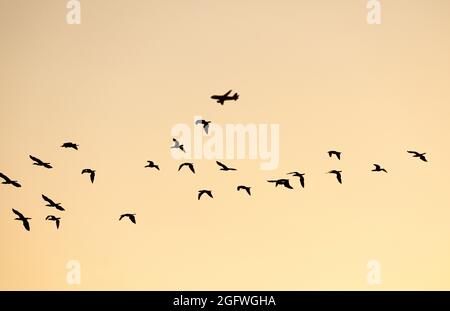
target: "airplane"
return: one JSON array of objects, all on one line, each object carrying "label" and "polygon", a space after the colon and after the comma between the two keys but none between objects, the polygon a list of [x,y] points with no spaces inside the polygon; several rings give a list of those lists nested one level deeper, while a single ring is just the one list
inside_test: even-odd
[{"label": "airplane", "polygon": [[233,94],[235,95],[229,96],[232,91],[233,90],[229,90],[228,92],[223,95],[214,95],[210,98],[215,100],[222,105],[224,105],[224,102],[228,100],[232,100],[237,101],[237,100],[239,97],[238,93]]}]

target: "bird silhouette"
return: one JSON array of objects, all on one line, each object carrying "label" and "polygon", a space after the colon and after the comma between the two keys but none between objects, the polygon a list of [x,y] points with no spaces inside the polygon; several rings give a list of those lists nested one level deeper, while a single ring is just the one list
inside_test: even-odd
[{"label": "bird silhouette", "polygon": [[200,120],[196,120],[195,123],[196,125],[200,124],[202,125],[204,130],[207,135],[209,131],[209,126],[211,122],[212,121],[208,121],[203,119],[198,119]]},{"label": "bird silhouette", "polygon": [[177,139],[173,138],[174,145],[170,147],[173,149],[179,149],[184,152],[186,152],[184,148],[184,145],[179,143],[179,141]]},{"label": "bird silhouette", "polygon": [[291,175],[295,177],[299,177],[299,180],[302,187],[303,189],[305,186],[304,173],[295,172],[291,172],[287,174],[290,175]]},{"label": "bird silhouette", "polygon": [[342,174],[341,176],[342,171],[334,170],[332,170],[326,173],[331,174],[335,174],[338,181],[338,182],[342,184]]},{"label": "bird silhouette", "polygon": [[219,165],[221,167],[220,170],[225,171],[236,171],[236,169],[235,168],[231,168],[222,163],[218,161],[216,161],[217,165]]},{"label": "bird silhouette", "polygon": [[96,171],[91,169],[83,169],[81,173],[82,174],[90,174],[90,177],[91,183],[95,183],[94,182]]},{"label": "bird silhouette", "polygon": [[42,195],[42,198],[49,204],[46,204],[46,206],[51,207],[53,207],[60,211],[65,211],[65,210],[61,205],[61,203],[56,203],[52,200],[46,196],[44,195]]},{"label": "bird silhouette", "polygon": [[60,219],[62,218],[58,217],[57,217],[53,215],[50,215],[46,217],[45,220],[54,221],[56,225],[56,228],[59,229],[60,223]]},{"label": "bird silhouette", "polygon": [[386,169],[382,168],[379,164],[373,164],[374,166],[374,170],[373,168],[372,172],[383,172],[387,173]]},{"label": "bird silhouette", "polygon": [[198,193],[198,200],[200,200],[200,198],[201,198],[203,194],[205,194],[212,198],[213,198],[213,195],[211,190],[199,190]]},{"label": "bird silhouette", "polygon": [[44,167],[48,169],[51,169],[52,167],[50,163],[46,163],[36,157],[35,157],[31,155],[30,154],[30,159],[34,161],[33,165],[40,166]]},{"label": "bird silhouette", "polygon": [[17,215],[18,217],[14,219],[17,220],[22,221],[24,228],[28,231],[30,231],[30,225],[28,220],[32,219],[24,216],[18,211],[14,209],[12,209],[13,213]]},{"label": "bird silhouette", "polygon": [[136,220],[135,215],[137,214],[131,214],[127,213],[129,214],[122,214],[119,219],[119,221],[126,217],[129,218],[132,223],[136,224]]},{"label": "bird silhouette", "polygon": [[160,166],[156,164],[152,161],[146,161],[149,163],[144,167],[147,168],[154,168],[158,170],[160,170],[159,167]]},{"label": "bird silhouette", "polygon": [[240,185],[237,187],[237,191],[244,190],[248,193],[249,196],[251,196],[251,187],[246,186],[242,185]]},{"label": "bird silhouette", "polygon": [[18,181],[11,180],[11,179],[2,173],[0,173],[0,178],[4,179],[5,180],[1,183],[6,185],[8,184],[13,185],[15,187],[21,187],[21,184],[18,183]]},{"label": "bird silhouette", "polygon": [[178,171],[179,171],[185,166],[187,166],[192,172],[193,173],[195,174],[195,171],[193,163],[188,162],[184,162],[186,163],[181,163],[183,164],[179,165]]},{"label": "bird silhouette", "polygon": [[278,179],[276,180],[267,180],[267,182],[271,183],[275,183],[275,187],[278,187],[276,186],[281,185],[289,189],[293,189],[293,188],[290,184],[289,180],[287,179]]},{"label": "bird silhouette", "polygon": [[425,162],[428,162],[425,156],[427,154],[425,153],[421,153],[414,151],[407,151],[408,153],[413,154],[413,157],[417,157],[421,160]]},{"label": "bird silhouette", "polygon": [[60,147],[65,148],[71,148],[77,150],[78,150],[78,146],[80,146],[76,144],[71,142],[67,142],[65,143]]},{"label": "bird silhouette", "polygon": [[340,160],[341,159],[341,155],[342,153],[338,151],[330,150],[332,151],[328,151],[328,154],[330,158],[334,155],[336,156],[336,158]]}]

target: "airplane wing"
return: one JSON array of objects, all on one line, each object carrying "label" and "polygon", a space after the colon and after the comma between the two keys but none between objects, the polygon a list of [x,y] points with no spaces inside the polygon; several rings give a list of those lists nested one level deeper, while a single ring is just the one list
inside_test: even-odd
[{"label": "airplane wing", "polygon": [[228,92],[223,95],[223,97],[227,97],[232,91],[233,90],[229,90]]}]

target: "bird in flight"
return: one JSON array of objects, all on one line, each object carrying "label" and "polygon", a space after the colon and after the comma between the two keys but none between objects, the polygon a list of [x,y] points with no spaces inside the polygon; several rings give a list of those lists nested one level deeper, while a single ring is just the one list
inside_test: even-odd
[{"label": "bird in flight", "polygon": [[90,177],[91,183],[95,183],[94,182],[96,171],[91,169],[83,169],[81,173],[82,174],[90,174]]},{"label": "bird in flight", "polygon": [[304,173],[295,172],[291,172],[287,174],[290,175],[291,175],[295,177],[299,177],[300,183],[303,189],[305,186]]},{"label": "bird in flight", "polygon": [[51,163],[46,163],[36,157],[35,157],[31,155],[30,154],[30,159],[34,161],[33,165],[40,166],[42,166],[48,169],[50,169],[53,167],[49,164]]},{"label": "bird in flight", "polygon": [[374,169],[371,171],[376,172],[383,172],[387,173],[386,169],[382,168],[379,164],[372,164],[374,165]]},{"label": "bird in flight", "polygon": [[267,182],[271,183],[275,183],[275,187],[278,187],[276,186],[281,185],[289,189],[293,189],[293,188],[290,184],[288,179],[279,179],[275,180],[267,180]]},{"label": "bird in flight", "polygon": [[119,221],[126,217],[130,219],[129,220],[133,223],[136,224],[136,220],[135,215],[137,214],[122,214],[119,219]]},{"label": "bird in flight", "polygon": [[222,163],[218,161],[216,161],[217,165],[219,165],[221,167],[220,170],[225,171],[236,171],[236,169],[235,168],[231,168]]},{"label": "bird in flight", "polygon": [[199,190],[198,193],[198,200],[200,200],[200,198],[201,198],[203,194],[205,194],[212,198],[213,198],[213,195],[211,190]]},{"label": "bird in flight", "polygon": [[235,95],[230,96],[230,94],[232,91],[233,90],[229,90],[228,92],[223,95],[214,95],[210,98],[215,100],[222,105],[224,105],[225,101],[228,101],[232,100],[237,101],[237,100],[239,97],[238,93],[233,94]]},{"label": "bird in flight", "polygon": [[208,134],[209,128],[209,124],[210,126],[211,121],[209,121],[202,119],[198,119],[200,120],[196,120],[195,123],[196,125],[200,124],[202,125],[204,130],[206,134]]},{"label": "bird in flight", "polygon": [[244,190],[248,193],[249,196],[251,196],[251,187],[246,186],[242,185],[240,185],[237,187],[237,191]]},{"label": "bird in flight", "polygon": [[192,172],[193,173],[195,174],[195,171],[193,163],[188,162],[184,162],[186,163],[181,163],[183,164],[179,165],[178,171],[179,171],[185,166],[187,166]]},{"label": "bird in flight", "polygon": [[78,150],[78,146],[80,146],[76,144],[71,142],[67,142],[65,143],[60,147],[65,148],[67,149],[70,148],[77,150]]},{"label": "bird in flight", "polygon": [[326,173],[331,174],[335,174],[338,181],[338,182],[342,184],[342,174],[341,176],[342,171],[334,170],[332,170]]},{"label": "bird in flight", "polygon": [[160,166],[156,164],[152,161],[146,161],[149,163],[144,167],[147,168],[154,168],[158,170],[160,170],[159,167]]},{"label": "bird in flight", "polygon": [[341,158],[341,152],[332,150],[327,152],[329,153],[328,154],[330,158],[334,155],[336,156],[336,158],[340,160]]},{"label": "bird in flight", "polygon": [[4,184],[10,184],[16,187],[21,187],[21,184],[18,183],[18,181],[11,180],[11,179],[2,173],[0,173],[0,178],[4,179],[5,180],[1,183]]},{"label": "bird in flight", "polygon": [[407,151],[408,153],[413,154],[413,157],[417,157],[421,160],[425,162],[428,162],[425,156],[427,154],[425,153],[421,153],[414,151]]},{"label": "bird in flight", "polygon": [[60,219],[62,218],[58,217],[57,217],[53,215],[50,215],[46,217],[45,220],[54,221],[55,221],[56,227],[58,229],[59,229],[60,223]]},{"label": "bird in flight", "polygon": [[184,145],[179,143],[179,141],[177,139],[173,138],[174,145],[170,147],[173,149],[179,149],[184,152],[186,152],[184,148]]},{"label": "bird in flight", "polygon": [[13,213],[17,215],[18,217],[14,219],[17,220],[22,221],[24,228],[28,231],[30,231],[30,227],[28,219],[29,221],[31,218],[24,217],[20,212],[14,209],[12,209]]},{"label": "bird in flight", "polygon": [[46,204],[46,206],[51,207],[53,207],[60,211],[65,211],[65,210],[61,205],[61,203],[56,203],[52,200],[46,196],[44,195],[42,195],[42,198],[49,204]]}]

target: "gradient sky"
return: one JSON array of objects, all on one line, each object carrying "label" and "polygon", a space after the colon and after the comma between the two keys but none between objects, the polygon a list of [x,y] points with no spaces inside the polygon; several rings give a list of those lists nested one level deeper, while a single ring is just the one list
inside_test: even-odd
[{"label": "gradient sky", "polygon": [[[449,194],[450,68],[450,1],[405,0],[382,1],[382,25],[367,25],[365,0],[276,1],[272,0],[225,1],[187,0],[82,1],[81,25],[66,24],[66,0],[0,0],[0,171],[24,184],[21,190],[0,184],[0,290],[194,290],[425,289],[450,289],[450,198]],[[280,164],[275,171],[260,171],[258,161],[243,160],[226,162],[240,170],[229,174],[218,171],[214,161],[195,161],[197,175],[177,172],[179,162],[170,156],[171,128],[178,123],[191,124],[198,114],[222,126],[228,123],[272,123],[280,125]],[[276,189],[264,180],[278,178],[295,169],[306,173],[306,189]],[[44,206],[41,193],[63,203],[62,223],[59,232],[44,217],[55,212]],[[66,285],[66,263],[73,258],[81,263],[81,285]],[[382,284],[374,287],[367,284],[367,261],[380,261]],[[239,101],[220,106],[208,97],[231,89],[240,93]],[[31,219],[32,232],[26,232],[14,218],[11,207],[20,210]],[[30,165],[29,153],[54,164],[52,171]],[[197,201],[197,189],[213,188],[215,199]],[[97,170],[97,180],[93,185],[79,172],[88,166]],[[136,212],[138,225],[117,221],[120,213]],[[410,157],[406,151],[412,149],[428,153],[429,164]],[[344,184],[340,185],[325,172],[331,169],[343,169]],[[251,198],[235,191],[237,184],[250,184],[254,192]],[[67,140],[81,144],[78,153],[58,147]],[[330,148],[343,151],[343,160],[329,159],[326,153]],[[158,162],[161,172],[143,169],[147,159]],[[381,163],[390,174],[373,174],[372,163]]]}]

